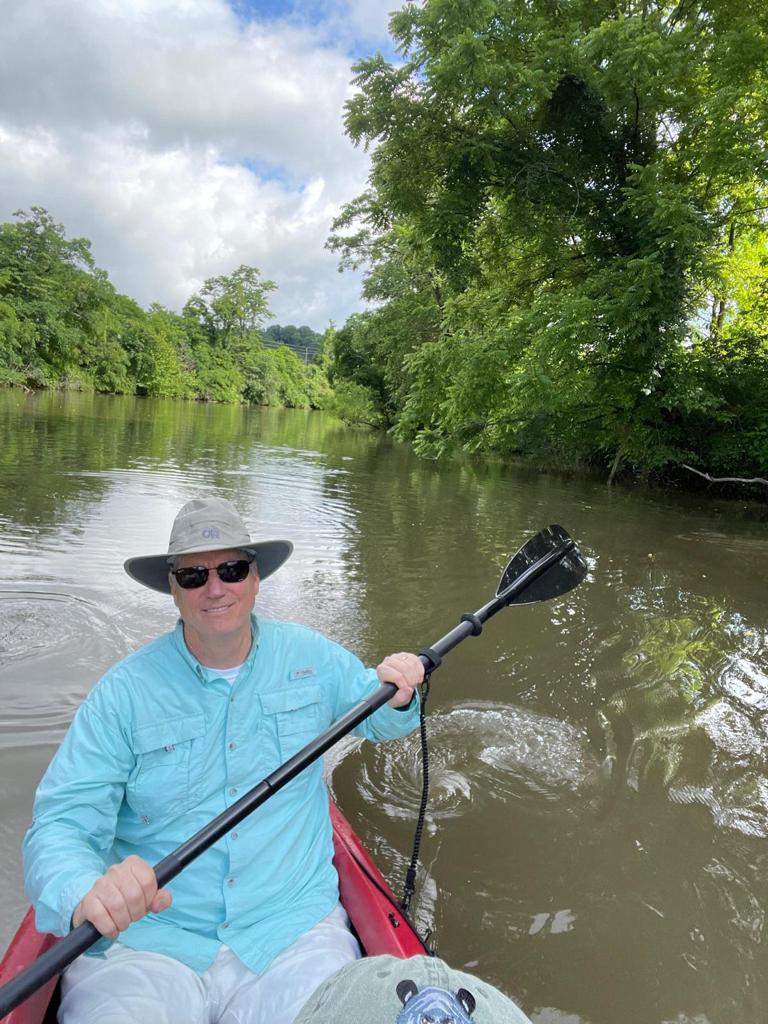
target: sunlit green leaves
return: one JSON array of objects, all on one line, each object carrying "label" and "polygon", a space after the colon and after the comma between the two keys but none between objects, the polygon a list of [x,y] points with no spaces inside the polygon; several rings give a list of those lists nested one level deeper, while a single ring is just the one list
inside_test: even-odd
[{"label": "sunlit green leaves", "polygon": [[[586,461],[645,472],[688,461],[747,470],[768,461],[763,445],[764,414],[748,416],[748,396],[765,410],[768,380],[760,325],[765,287],[768,106],[768,8],[758,3],[715,0],[681,4],[650,0],[425,0],[394,15],[390,28],[404,60],[395,66],[379,56],[358,65],[360,91],[349,104],[347,126],[356,144],[375,144],[369,190],[343,210],[331,243],[349,265],[368,265],[366,293],[384,305],[355,328],[356,349],[371,361],[365,372],[372,377],[395,358],[405,367],[400,392],[383,389],[398,431],[428,455],[461,448],[510,452],[558,461]],[[433,328],[404,345],[405,322],[386,315],[429,279],[440,283]],[[746,424],[746,445],[716,446],[707,422]]]}]

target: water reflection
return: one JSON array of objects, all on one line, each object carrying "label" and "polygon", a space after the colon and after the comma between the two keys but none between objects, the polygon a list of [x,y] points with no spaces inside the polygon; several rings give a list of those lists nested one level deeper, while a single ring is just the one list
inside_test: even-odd
[{"label": "water reflection", "polygon": [[[675,606],[687,614],[660,615],[635,593],[632,598],[637,611],[642,611],[639,635],[622,657],[629,685],[615,692],[605,708],[613,727],[628,737],[623,765],[625,783],[636,789],[658,777],[675,803],[698,803],[709,809],[719,827],[734,828],[753,836],[768,836],[767,769],[766,676],[748,654],[759,658],[766,646],[765,633],[748,624],[743,615],[712,599],[677,593]],[[650,603],[657,605],[664,595],[657,588]]]}]

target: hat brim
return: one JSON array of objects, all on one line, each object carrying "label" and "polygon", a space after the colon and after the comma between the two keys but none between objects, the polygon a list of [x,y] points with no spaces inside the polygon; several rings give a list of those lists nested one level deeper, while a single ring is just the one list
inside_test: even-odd
[{"label": "hat brim", "polygon": [[[124,566],[126,573],[134,580],[144,586],[165,594],[171,594],[169,575],[170,560],[178,556],[170,555],[166,552],[162,554],[136,557],[126,560]],[[259,579],[264,580],[282,566],[294,550],[292,542],[284,540],[271,540],[242,546],[230,544],[224,547],[201,547],[198,551],[239,550],[247,551],[253,555],[257,564]],[[183,554],[191,554],[195,551],[187,551]]]}]

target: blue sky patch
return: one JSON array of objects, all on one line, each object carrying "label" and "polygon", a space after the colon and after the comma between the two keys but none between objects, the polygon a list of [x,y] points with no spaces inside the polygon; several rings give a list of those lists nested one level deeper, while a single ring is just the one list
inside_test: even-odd
[{"label": "blue sky patch", "polygon": [[287,188],[295,187],[297,183],[295,177],[290,174],[285,166],[272,163],[268,161],[256,158],[245,158],[237,162],[263,182],[272,181],[277,182]]},{"label": "blue sky patch", "polygon": [[265,19],[283,19],[289,17],[295,9],[295,4],[290,0],[230,0],[230,6],[234,9],[238,16],[247,21]]},{"label": "blue sky patch", "polygon": [[[397,55],[386,31],[372,31],[367,33],[349,17],[348,11],[354,1],[330,3],[326,0],[227,0],[241,22],[280,22],[316,30],[318,45],[344,52],[353,61],[380,51],[388,60],[395,60]],[[394,10],[399,6],[398,0],[390,0],[388,7]]]}]

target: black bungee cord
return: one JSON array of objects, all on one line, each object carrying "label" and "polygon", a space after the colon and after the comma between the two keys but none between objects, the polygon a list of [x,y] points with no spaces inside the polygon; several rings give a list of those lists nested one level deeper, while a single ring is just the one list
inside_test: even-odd
[{"label": "black bungee cord", "polygon": [[426,811],[429,797],[429,758],[428,739],[426,725],[426,704],[430,686],[431,669],[425,676],[421,689],[419,726],[420,730],[422,773],[422,790],[420,803],[414,835],[412,853],[409,866],[407,870],[400,907],[404,913],[408,914],[411,901],[415,891],[416,876]]}]

